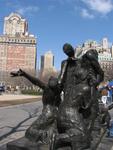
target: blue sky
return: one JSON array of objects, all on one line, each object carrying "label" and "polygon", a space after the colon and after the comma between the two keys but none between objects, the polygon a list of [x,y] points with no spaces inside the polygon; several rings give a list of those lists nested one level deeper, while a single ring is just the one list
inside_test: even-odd
[{"label": "blue sky", "polygon": [[40,61],[40,55],[44,54],[46,51],[51,50],[55,56],[55,66],[58,70],[60,68],[60,64],[63,59],[65,59],[66,56],[63,54],[62,49],[63,44],[67,42],[71,44],[75,47],[79,44],[81,44],[85,41],[89,39],[95,40],[99,43],[103,37],[108,37],[110,43],[113,43],[113,0],[0,0],[0,34],[4,33],[3,32],[3,20],[5,16],[7,16],[12,12],[17,12],[23,16],[25,18],[26,18],[29,24],[29,32],[37,37],[37,45],[38,65]]}]

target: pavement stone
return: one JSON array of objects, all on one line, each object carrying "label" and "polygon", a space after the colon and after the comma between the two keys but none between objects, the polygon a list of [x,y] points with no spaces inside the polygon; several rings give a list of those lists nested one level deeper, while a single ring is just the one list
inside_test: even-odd
[{"label": "pavement stone", "polygon": [[[36,102],[30,103],[18,105],[5,107],[1,107],[0,110],[0,150],[6,150],[6,143],[7,143],[16,139],[20,138],[25,135],[25,130],[31,125],[33,121],[35,121],[38,116],[40,115],[42,108],[42,102],[40,101]],[[14,133],[11,134],[6,137],[3,138],[3,136],[9,133],[14,127],[17,127]],[[22,122],[22,124],[19,127],[18,125]],[[30,119],[29,116],[30,115],[32,116]],[[28,120],[25,119],[27,119],[28,117]],[[1,139],[2,136],[2,141]],[[25,121],[23,122],[21,121]]]}]

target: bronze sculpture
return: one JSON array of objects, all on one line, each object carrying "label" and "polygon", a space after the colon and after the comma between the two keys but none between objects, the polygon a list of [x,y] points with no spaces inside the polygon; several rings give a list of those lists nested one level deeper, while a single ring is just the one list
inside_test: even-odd
[{"label": "bronze sculpture", "polygon": [[57,85],[57,78],[56,78],[52,76],[50,77],[48,82],[47,84],[37,78],[34,77],[30,75],[21,69],[18,70],[20,71],[15,72],[11,72],[12,77],[21,76],[25,77],[26,78],[34,84],[38,86],[43,90],[43,94],[42,99],[43,107],[41,115],[38,118],[27,130],[25,134],[26,137],[30,140],[35,142],[40,141],[47,144],[50,143],[51,138],[52,134],[52,132],[55,132],[56,128],[56,119],[57,111],[61,101],[60,94],[61,90],[60,89]]},{"label": "bronze sculpture", "polygon": [[[67,139],[68,143],[71,143],[71,146],[75,149],[84,149],[88,147],[89,147],[91,140],[90,134],[93,127],[93,123],[96,117],[94,116],[89,115],[96,103],[92,101],[92,96],[95,96],[95,101],[96,99],[96,95],[97,94],[93,95],[95,91],[95,86],[99,84],[103,79],[103,72],[100,67],[97,61],[98,60],[92,60],[95,61],[91,64],[88,59],[89,57],[89,60],[92,55],[95,59],[96,55],[94,55],[95,50],[91,50],[89,54],[90,58],[89,56],[87,59],[85,55],[82,59],[76,59],[74,56],[74,51],[73,47],[69,44],[65,44],[63,47],[64,52],[68,55],[68,59],[62,62],[61,73],[59,78],[59,82],[63,88],[64,94],[64,102],[60,104],[59,111],[58,124],[59,131],[63,134],[62,137],[62,143]],[[93,69],[97,69],[97,66],[100,70],[99,69],[98,73]],[[85,123],[89,121],[91,117],[91,123],[87,124]],[[97,114],[93,112],[90,114],[94,114],[96,115]],[[59,136],[59,141],[61,141],[61,139]],[[61,143],[56,144],[59,146],[60,144]],[[81,144],[82,141],[82,146]]]},{"label": "bronze sculpture", "polygon": [[[90,148],[91,140],[91,134],[98,111],[98,102],[96,96],[97,92],[96,87],[103,79],[103,72],[98,62],[98,54],[95,50],[91,50],[86,53],[81,59],[74,58],[74,49],[71,45],[66,43],[63,47],[64,53],[69,57],[62,62],[61,68],[61,72],[58,78],[58,82],[56,81],[52,88],[57,90],[56,95],[53,93],[56,91],[49,92],[44,92],[43,96],[44,100],[43,102],[44,106],[41,116],[36,120],[26,132],[26,137],[34,141],[39,141],[46,142],[50,144],[50,150],[55,150],[61,147],[65,150],[65,146],[70,146],[72,150],[81,150],[85,149]],[[15,73],[14,72],[10,73],[14,76],[20,76],[22,75],[31,81],[32,83],[37,85],[44,89],[45,86],[40,80],[33,77],[21,70]],[[48,106],[49,104],[49,109],[52,115],[51,116],[50,121],[47,128],[51,128],[49,134],[51,131],[50,137],[47,135],[48,131],[45,125],[48,123],[49,118],[48,116],[44,117],[46,115],[48,114]],[[64,99],[62,102],[60,99],[60,93],[62,90],[64,93]],[[39,121],[43,118],[48,121],[42,121],[43,127],[41,130]],[[48,86],[47,90],[50,90],[51,86]],[[35,134],[35,138],[33,138],[33,134]],[[33,131],[34,127],[36,130]],[[49,101],[47,100],[49,96]],[[48,105],[44,105],[48,103]],[[54,105],[53,103],[54,100]]]}]

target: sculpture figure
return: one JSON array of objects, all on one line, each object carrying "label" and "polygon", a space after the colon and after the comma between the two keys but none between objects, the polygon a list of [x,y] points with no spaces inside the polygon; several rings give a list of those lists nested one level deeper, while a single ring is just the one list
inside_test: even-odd
[{"label": "sculpture figure", "polygon": [[89,68],[90,71],[89,76],[91,76],[92,80],[91,78],[89,85],[90,83],[91,91],[91,99],[93,100],[90,100],[91,104],[90,102],[87,110],[87,107],[85,111],[86,113],[85,115],[87,116],[87,112],[89,112],[88,109],[90,109],[91,110],[90,112],[91,114],[89,118],[87,117],[88,119],[88,123],[90,118],[90,124],[89,122],[90,126],[89,127],[90,133],[94,125],[94,123],[99,111],[98,93],[97,87],[100,83],[101,82],[103,81],[104,77],[104,73],[100,66],[98,62],[98,54],[96,50],[94,49],[92,49],[88,51],[87,50],[86,54],[84,54],[82,58],[84,62]]},{"label": "sculpture figure", "polygon": [[[98,62],[98,53],[94,50],[90,50],[80,59],[75,58],[74,53],[75,55],[75,50],[71,45],[66,43],[63,47],[64,52],[68,57],[66,60],[62,61],[61,67],[61,71],[58,80],[51,77],[47,85],[38,79],[31,76],[22,70],[20,69],[17,73],[11,72],[12,76],[24,76],[34,84],[39,86],[44,91],[42,100],[44,105],[43,108],[42,113],[36,121],[31,125],[26,132],[26,137],[33,141],[40,141],[45,142],[50,144],[50,150],[56,150],[59,148],[65,149],[64,146],[70,146],[72,150],[83,150],[89,148],[91,143],[91,134],[98,111],[98,107],[97,94],[96,86],[103,80],[103,72]],[[60,95],[61,91],[65,92],[64,93],[64,98],[61,102]]]},{"label": "sculpture figure", "polygon": [[51,76],[49,79],[48,84],[46,84],[42,81],[37,78],[34,77],[30,75],[24,71],[20,69],[19,71],[15,72],[11,72],[11,75],[14,77],[18,76],[22,76],[26,78],[34,84],[38,86],[43,90],[43,94],[42,98],[43,106],[42,112],[41,114],[37,119],[27,130],[25,134],[26,137],[30,140],[35,142],[40,141],[43,143],[50,143],[51,137],[53,132],[56,132],[56,120],[58,108],[61,100],[60,95],[60,89],[57,85],[57,78]]},{"label": "sculpture figure", "polygon": [[[89,63],[88,57],[86,60],[85,57],[81,59],[76,59],[74,56],[74,51],[73,47],[69,44],[64,44],[63,49],[66,55],[68,55],[68,59],[63,61],[62,63],[61,72],[59,79],[59,84],[61,84],[61,86],[64,92],[64,100],[61,104],[59,108],[58,115],[59,113],[58,120],[58,129],[60,134],[56,138],[56,147],[59,146],[63,146],[67,144],[68,143],[71,145],[72,149],[77,149],[75,150],[88,148],[90,145],[91,139],[90,132],[92,128],[93,124],[92,121],[88,128],[84,118],[84,117],[88,118],[88,122],[89,121],[89,117],[91,117],[90,113],[91,111],[91,105],[93,105],[92,109],[96,103],[92,101],[92,96],[95,96],[95,100],[96,99],[96,95],[97,94],[93,95],[91,94],[95,94],[91,92],[95,92],[95,86],[99,84],[100,80],[101,82],[103,78],[103,73],[102,69],[99,73],[96,73],[97,66],[99,69],[100,67],[96,61],[95,63],[94,59],[92,63],[93,64]],[[99,76],[97,79],[97,74],[99,74]],[[92,118],[92,119],[94,123],[94,119]],[[85,110],[81,112],[81,110]]]}]

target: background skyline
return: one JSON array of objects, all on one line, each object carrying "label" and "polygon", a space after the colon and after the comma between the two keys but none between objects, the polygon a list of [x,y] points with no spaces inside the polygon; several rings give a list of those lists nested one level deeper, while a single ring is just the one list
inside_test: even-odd
[{"label": "background skyline", "polygon": [[38,65],[40,60],[40,56],[44,54],[47,51],[51,50],[53,53],[55,57],[55,67],[60,70],[60,65],[62,60],[66,58],[66,57],[63,53],[62,48],[63,44],[67,42],[71,44],[75,47],[89,39],[98,41],[99,43],[103,37],[108,37],[110,44],[113,43],[113,0],[44,0],[36,0],[1,0],[0,7],[1,5],[0,22],[0,34],[3,34],[3,27],[4,17],[9,15],[12,12],[16,12],[20,14],[24,18],[28,21],[29,32],[37,37],[37,51]]}]

